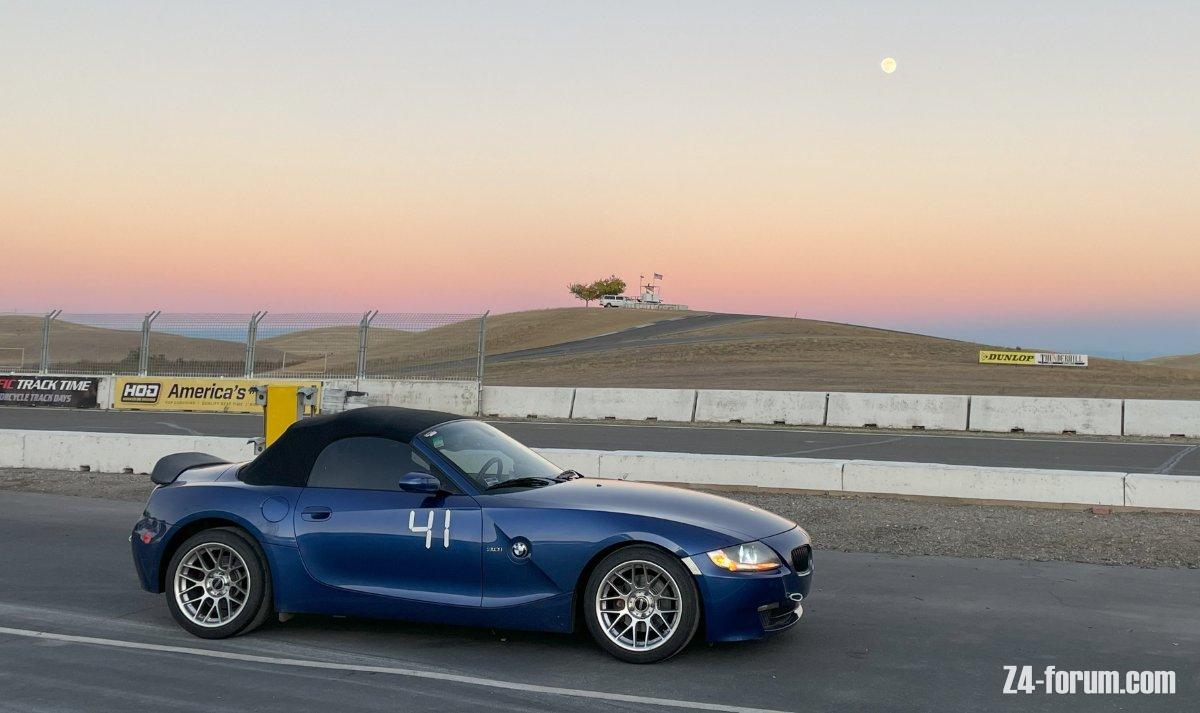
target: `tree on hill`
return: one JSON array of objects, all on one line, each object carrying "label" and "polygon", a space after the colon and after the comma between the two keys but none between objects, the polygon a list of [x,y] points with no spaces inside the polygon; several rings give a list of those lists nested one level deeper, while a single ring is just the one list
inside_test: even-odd
[{"label": "tree on hill", "polygon": [[578,299],[585,301],[585,306],[593,300],[597,299],[601,296],[594,290],[594,284],[573,283],[568,286],[568,291]]},{"label": "tree on hill", "polygon": [[585,302],[585,306],[605,295],[619,295],[624,291],[626,284],[623,280],[611,274],[610,277],[598,280],[591,283],[573,283],[567,287],[569,292],[577,298]]},{"label": "tree on hill", "polygon": [[622,279],[611,274],[608,278],[597,280],[592,286],[596,291],[598,296],[613,295],[619,295],[623,293],[626,287],[626,282]]}]

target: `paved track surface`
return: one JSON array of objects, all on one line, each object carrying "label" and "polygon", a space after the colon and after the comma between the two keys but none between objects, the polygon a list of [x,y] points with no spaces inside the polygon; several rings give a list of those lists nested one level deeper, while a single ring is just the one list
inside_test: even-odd
[{"label": "paved track surface", "polygon": [[[690,333],[696,330],[763,318],[755,315],[720,314],[702,314],[665,320],[643,326],[577,340],[486,356],[486,365],[514,361],[608,351],[621,348],[648,347],[677,344],[693,344],[744,339],[740,337],[706,335],[698,336]],[[448,373],[464,373],[463,370],[472,371],[477,362],[473,357],[442,362],[410,365],[400,368],[400,375],[442,378]]]},{"label": "paved track surface", "polygon": [[[527,444],[538,447],[657,451],[942,463],[969,465],[1045,468],[1200,475],[1200,443],[1133,442],[1024,436],[953,435],[861,430],[851,431],[775,428],[645,425],[512,421],[497,421],[499,427]],[[181,434],[253,437],[261,433],[261,416],[250,415],[35,409],[11,407],[0,409],[0,429],[38,429],[136,433]]]},{"label": "paved track surface", "polygon": [[589,338],[546,346],[504,353],[487,357],[487,364],[526,359],[597,352],[629,347],[646,347],[676,344],[690,344],[738,339],[734,337],[688,335],[690,331],[763,318],[755,315],[721,314],[702,314],[657,322],[647,325]]},{"label": "paved track surface", "polygon": [[[206,641],[188,636],[171,621],[162,597],[143,593],[136,584],[126,538],[141,506],[102,500],[0,492],[0,649],[0,709],[21,711],[238,710],[275,711],[638,711],[703,710],[702,705],[723,704],[731,709],[940,711],[991,710],[1151,711],[1186,710],[1200,690],[1196,653],[1200,648],[1200,579],[1190,570],[1155,570],[1054,563],[820,553],[806,617],[796,629],[767,641],[713,646],[698,642],[670,662],[652,666],[623,665],[602,653],[583,635],[549,635],[306,616],[228,641]],[[1178,692],[1172,696],[1001,695],[1005,664],[1078,669],[1177,671]],[[384,668],[467,676],[474,682],[421,679]],[[107,640],[88,643],[29,637],[29,631]],[[611,699],[615,695],[652,697],[674,702],[674,706]],[[343,671],[297,666],[312,661],[345,665]],[[558,686],[573,694],[541,692],[528,686]],[[195,653],[137,648],[147,646],[187,647]],[[264,658],[251,661],[216,657],[227,653]]]}]

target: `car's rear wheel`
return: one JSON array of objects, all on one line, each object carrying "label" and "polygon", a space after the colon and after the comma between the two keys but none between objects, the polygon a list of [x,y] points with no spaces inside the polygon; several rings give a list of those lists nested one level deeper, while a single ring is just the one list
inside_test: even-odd
[{"label": "car's rear wheel", "polygon": [[648,546],[631,546],[613,552],[598,564],[590,576],[585,591],[584,612],[589,631],[600,646],[618,659],[633,663],[651,663],[667,659],[684,648],[696,632],[700,619],[698,592],[692,576],[677,558],[657,548]]},{"label": "car's rear wheel", "polygon": [[167,570],[168,578],[167,603],[172,616],[182,628],[199,637],[213,639],[225,638],[248,632],[261,625],[270,614],[272,601],[270,580],[265,562],[258,548],[240,531],[230,528],[215,528],[198,533],[187,539],[174,553]]}]

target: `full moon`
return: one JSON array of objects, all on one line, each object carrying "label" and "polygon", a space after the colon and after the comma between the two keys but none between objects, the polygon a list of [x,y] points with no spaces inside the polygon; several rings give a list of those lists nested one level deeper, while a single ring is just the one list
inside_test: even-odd
[{"label": "full moon", "polygon": [[881,61],[880,65],[883,72],[889,74],[893,73],[897,67],[897,63],[895,59],[891,57],[887,57]]}]

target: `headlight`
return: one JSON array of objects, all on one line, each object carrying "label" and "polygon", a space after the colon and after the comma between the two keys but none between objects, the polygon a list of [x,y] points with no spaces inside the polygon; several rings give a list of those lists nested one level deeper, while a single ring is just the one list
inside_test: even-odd
[{"label": "headlight", "polygon": [[732,547],[715,550],[706,554],[716,566],[734,572],[758,572],[769,571],[780,568],[782,564],[777,555],[768,547],[759,542],[752,542]]}]

